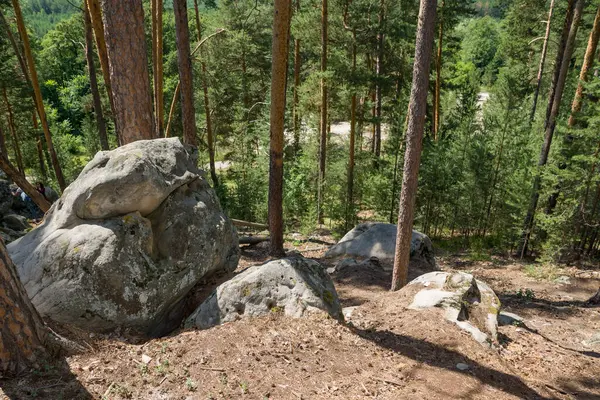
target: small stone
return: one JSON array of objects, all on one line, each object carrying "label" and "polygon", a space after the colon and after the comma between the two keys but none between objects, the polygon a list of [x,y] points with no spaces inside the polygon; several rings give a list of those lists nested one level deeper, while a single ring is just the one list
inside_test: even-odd
[{"label": "small stone", "polygon": [[560,284],[570,285],[571,284],[569,276],[561,275],[554,280],[555,283]]},{"label": "small stone", "polygon": [[498,316],[498,324],[501,326],[506,326],[515,325],[519,326],[524,325],[524,321],[522,317],[516,314],[504,311],[501,311]]},{"label": "small stone", "polygon": [[149,364],[152,359],[151,357],[145,354],[143,354],[142,357],[142,362],[147,365],[148,364]]},{"label": "small stone", "polygon": [[455,365],[458,370],[464,371],[468,370],[470,368],[469,365],[468,365],[464,363],[459,363]]}]

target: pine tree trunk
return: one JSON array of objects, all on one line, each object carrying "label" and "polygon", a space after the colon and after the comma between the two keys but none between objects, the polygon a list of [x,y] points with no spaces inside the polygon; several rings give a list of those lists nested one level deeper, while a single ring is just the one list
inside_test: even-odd
[{"label": "pine tree trunk", "polygon": [[210,105],[208,91],[208,86],[207,81],[208,75],[205,63],[201,61],[202,75],[202,81],[205,113],[206,117],[207,141],[209,156],[209,163],[211,178],[215,187],[218,187],[219,185],[218,177],[216,173],[215,160],[215,148],[211,117],[210,112]]},{"label": "pine tree trunk", "polygon": [[408,279],[408,267],[417,188],[419,167],[420,162],[425,121],[428,89],[429,85],[429,72],[434,35],[437,2],[433,0],[421,0],[420,5],[411,91],[409,107],[408,125],[406,135],[406,147],[403,174],[403,182],[400,194],[396,244],[392,284],[391,290],[397,290],[406,284]]},{"label": "pine tree trunk", "polygon": [[46,118],[41,92],[35,67],[32,53],[20,6],[18,0],[12,0],[14,10],[18,28],[24,48],[25,58],[28,65],[30,77],[36,101],[36,105],[44,133],[47,145],[51,158],[53,168],[59,185],[62,191],[66,188],[66,183],[53,144],[52,138]]},{"label": "pine tree trunk", "polygon": [[[355,156],[356,119],[357,98],[356,89],[353,88],[351,100],[351,114],[350,127],[349,150],[348,172],[347,181],[347,202],[346,225],[346,231],[350,228],[350,223],[354,223],[355,216],[354,203],[354,178]],[[356,56],[357,50],[356,37],[356,33],[353,29],[352,33],[353,37],[352,50],[352,75],[354,76],[356,72]]]},{"label": "pine tree trunk", "polygon": [[562,62],[563,62],[569,34],[573,19],[574,9],[578,0],[568,0],[568,2],[560,40],[557,51],[549,96],[546,112],[546,116],[544,125],[544,129],[546,129],[549,121],[554,101],[556,97],[556,90],[560,74]]},{"label": "pine tree trunk", "polygon": [[[439,138],[438,136],[440,120],[440,106],[441,84],[442,53],[443,45],[444,22],[443,18],[440,18],[439,25],[438,44],[435,64],[436,68],[435,95],[434,93],[434,127],[433,131],[434,137],[434,141],[437,142]],[[442,0],[440,11],[444,10],[445,4],[445,0]]]},{"label": "pine tree trunk", "polygon": [[7,109],[8,125],[12,140],[13,144],[14,151],[18,169],[23,176],[25,173],[21,151],[17,133],[13,115],[12,111],[12,107],[8,99],[7,92],[5,87],[3,87],[2,90],[4,100],[6,104]]},{"label": "pine tree trunk", "polygon": [[4,155],[7,154],[6,141],[3,129],[2,128],[2,124],[0,124],[0,153]]},{"label": "pine tree trunk", "polygon": [[140,140],[152,139],[156,136],[153,124],[152,99],[148,69],[142,4],[142,0],[103,0],[102,5],[106,44],[110,71],[110,78],[115,108],[115,121],[119,131],[121,145]]},{"label": "pine tree trunk", "polygon": [[102,19],[102,13],[99,0],[86,0],[92,24],[92,28],[94,32],[94,36],[102,73],[112,114],[115,121],[115,131],[120,145],[120,133],[116,118],[116,113],[111,82],[107,48],[105,38],[104,27]]},{"label": "pine tree trunk", "polygon": [[38,125],[35,110],[32,113],[32,119],[35,133],[37,138],[36,142],[37,148],[37,152],[39,161],[40,169],[42,176],[45,181],[47,178],[47,173],[45,164],[44,159],[44,154],[42,140],[43,142],[43,132],[41,135],[38,130]]},{"label": "pine tree trunk", "polygon": [[[300,75],[301,64],[300,49],[300,39],[295,37],[294,42],[294,77],[293,100],[293,121],[294,143],[294,155],[297,155],[300,149],[300,119],[298,107],[299,105],[299,97]],[[296,13],[300,13],[300,0],[296,0],[296,5],[295,9]]]},{"label": "pine tree trunk", "polygon": [[320,128],[320,142],[319,171],[317,208],[318,220],[318,224],[323,224],[324,220],[323,213],[323,195],[325,182],[326,166],[327,141],[328,113],[328,94],[327,83],[325,77],[327,71],[328,31],[328,0],[322,0],[321,29],[321,79],[320,83],[321,89],[321,105]]},{"label": "pine tree trunk", "polygon": [[376,89],[371,91],[371,101],[372,105],[371,110],[372,130],[371,139],[371,153],[375,154],[376,142],[377,129],[376,116],[377,111],[376,110],[376,102],[377,98],[376,93]]},{"label": "pine tree trunk", "polygon": [[563,93],[570,60],[574,50],[575,44],[575,39],[585,0],[578,0],[574,9],[571,26],[568,32],[562,59],[560,63],[560,68],[554,91],[554,97],[552,101],[552,107],[546,123],[544,139],[538,163],[538,171],[534,179],[532,194],[528,211],[525,220],[520,251],[520,257],[522,258],[526,255],[528,244],[533,228],[536,210],[539,198],[539,194],[541,183],[541,169],[546,165],[552,141]]},{"label": "pine tree trunk", "polygon": [[384,0],[380,0],[379,8],[378,23],[377,46],[377,52],[375,70],[376,68],[375,109],[375,124],[374,147],[374,154],[377,159],[380,157],[381,151],[381,130],[382,96],[382,85],[381,81],[383,73],[384,40],[385,8],[385,4]]},{"label": "pine tree trunk", "polygon": [[269,216],[270,246],[270,254],[275,257],[286,256],[283,247],[283,157],[284,137],[284,128],[289,42],[289,28],[291,12],[291,0],[275,0],[274,6],[273,23],[272,63],[271,99],[270,122],[270,160],[268,212]]},{"label": "pine tree trunk", "polygon": [[575,123],[576,114],[581,110],[582,105],[583,85],[587,81],[589,72],[593,65],[595,55],[600,35],[600,7],[598,7],[591,32],[590,33],[582,67],[580,72],[579,81],[572,104],[571,113],[568,122],[568,126],[572,127]]},{"label": "pine tree trunk", "polygon": [[105,123],[97,81],[93,55],[93,35],[91,25],[91,21],[86,1],[84,3],[84,13],[85,36],[86,42],[85,51],[90,80],[90,89],[92,94],[94,110],[98,129],[100,145],[102,150],[109,150],[108,140]]},{"label": "pine tree trunk", "polygon": [[555,0],[551,0],[548,15],[548,19],[546,24],[546,28],[544,40],[542,48],[542,52],[540,58],[540,64],[539,64],[537,77],[536,86],[534,93],[532,110],[530,116],[530,123],[534,120],[537,107],[537,103],[541,86],[544,68],[546,55],[547,55],[548,43],[550,34],[551,22],[554,6]]},{"label": "pine tree trunk", "polygon": [[[212,122],[210,112],[210,103],[208,89],[208,74],[202,53],[200,50],[202,77],[202,83],[205,113],[206,119],[207,141],[209,156],[209,167],[212,180],[215,187],[219,185],[217,174],[216,175],[215,161],[214,138],[212,126]],[[198,5],[197,0],[194,0],[195,19],[196,21],[198,42],[201,43],[202,39],[202,35]]]},{"label": "pine tree trunk", "polygon": [[2,320],[0,327],[0,375],[17,375],[33,367],[38,366],[40,361],[47,357],[46,347],[48,340],[48,332],[41,318],[31,303],[17,273],[16,269],[9,256],[3,243],[0,240],[0,316]]},{"label": "pine tree trunk", "polygon": [[164,84],[163,67],[163,0],[152,0],[152,21],[153,27],[152,31],[153,35],[152,43],[153,57],[153,82],[154,90],[155,120],[154,124],[156,130],[155,137],[164,137],[164,93],[163,88]]},{"label": "pine tree trunk", "polygon": [[199,10],[198,5],[198,0],[194,0],[195,21],[196,22],[197,34],[198,42],[202,41],[201,40],[202,34],[201,27]]},{"label": "pine tree trunk", "polygon": [[180,90],[180,82],[178,82],[174,91],[174,92],[170,107],[167,121],[167,125],[165,131],[165,137],[170,137],[170,128],[175,108],[176,100],[179,96]]},{"label": "pine tree trunk", "polygon": [[4,28],[4,29],[13,49],[24,77],[27,82],[30,82],[29,75],[27,71],[27,67],[14,37],[12,33],[9,25],[1,9],[0,10],[0,23]]},{"label": "pine tree trunk", "polygon": [[180,83],[181,108],[183,127],[183,142],[193,146],[197,146],[193,89],[192,66],[191,61],[188,20],[187,13],[187,0],[174,0],[173,5],[175,17],[177,48],[177,54]]}]

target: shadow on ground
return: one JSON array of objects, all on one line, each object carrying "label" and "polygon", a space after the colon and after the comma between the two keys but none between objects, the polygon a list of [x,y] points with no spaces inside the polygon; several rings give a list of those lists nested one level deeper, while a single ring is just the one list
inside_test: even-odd
[{"label": "shadow on ground", "polygon": [[[381,347],[390,350],[419,362],[436,367],[473,376],[480,382],[481,386],[485,385],[493,387],[522,399],[552,399],[542,395],[537,391],[529,386],[518,377],[486,367],[460,353],[426,341],[395,333],[388,330],[363,330],[352,327],[353,332],[361,337],[368,340]],[[470,366],[468,371],[459,371],[456,367],[456,363],[465,363]],[[461,398],[475,398],[479,391],[480,387],[466,394]]]},{"label": "shadow on ground", "polygon": [[47,399],[60,400],[90,400],[94,398],[71,371],[68,364],[64,358],[60,358],[51,362],[44,363],[35,369],[12,379],[0,379],[0,396],[5,395],[11,400]]}]

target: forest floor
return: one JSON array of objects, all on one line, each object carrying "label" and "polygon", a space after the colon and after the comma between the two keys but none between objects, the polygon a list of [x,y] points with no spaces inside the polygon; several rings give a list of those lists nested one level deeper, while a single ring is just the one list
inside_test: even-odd
[{"label": "forest floor", "polygon": [[[503,326],[499,328],[500,343],[493,349],[485,348],[451,323],[441,318],[433,320],[421,317],[414,311],[395,307],[395,293],[388,292],[392,275],[386,271],[364,272],[344,270],[333,278],[344,307],[355,306],[350,322],[345,325],[321,315],[295,320],[278,314],[226,324],[204,331],[183,331],[164,338],[144,342],[115,334],[105,336],[80,333],[73,338],[91,348],[88,352],[67,358],[57,365],[48,365],[17,379],[0,381],[0,399],[186,399],[368,399],[600,399],[600,307],[589,307],[584,303],[600,287],[600,269],[534,266],[504,257],[492,257],[487,261],[474,261],[468,253],[439,254],[438,263],[442,269],[466,271],[489,284],[501,298],[503,309],[523,316],[526,326]],[[300,251],[304,256],[320,260],[333,238],[324,234],[307,241],[297,237],[285,243],[288,249]],[[239,270],[267,261],[266,246],[257,245],[243,250]],[[458,370],[457,363],[467,364],[468,370]]]}]

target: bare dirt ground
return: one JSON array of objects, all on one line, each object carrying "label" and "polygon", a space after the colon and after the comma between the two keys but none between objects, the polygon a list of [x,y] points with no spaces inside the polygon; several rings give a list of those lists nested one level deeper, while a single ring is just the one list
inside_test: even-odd
[{"label": "bare dirt ground", "polygon": [[[256,399],[410,399],[600,399],[600,308],[584,304],[600,287],[600,269],[556,268],[547,271],[503,257],[483,262],[470,261],[467,254],[441,255],[437,261],[443,269],[466,271],[489,283],[499,296],[505,309],[525,318],[526,327],[500,326],[500,344],[494,349],[486,349],[444,318],[424,319],[417,312],[399,307],[399,293],[389,293],[390,272],[346,270],[333,276],[343,306],[358,306],[346,325],[318,314],[302,319],[291,319],[275,313],[263,318],[231,323],[203,331],[183,331],[166,338],[144,341],[121,332],[104,336],[68,331],[72,338],[88,347],[89,351],[40,368],[17,379],[0,380],[0,398],[5,399]],[[287,248],[319,261],[333,239],[323,234],[307,240],[298,236],[288,239]],[[267,261],[266,246],[258,245],[244,250],[239,270]],[[457,363],[467,364],[468,370],[458,370]]]}]

